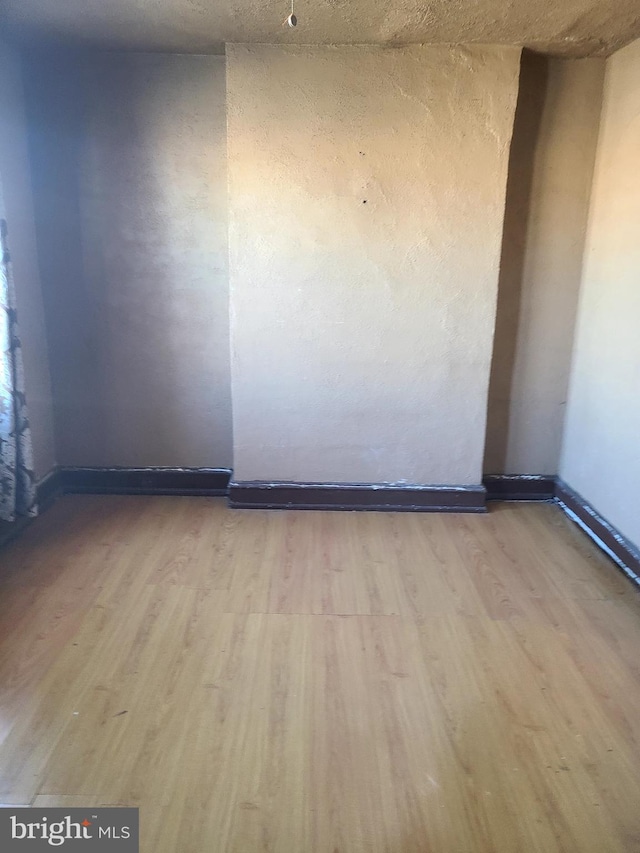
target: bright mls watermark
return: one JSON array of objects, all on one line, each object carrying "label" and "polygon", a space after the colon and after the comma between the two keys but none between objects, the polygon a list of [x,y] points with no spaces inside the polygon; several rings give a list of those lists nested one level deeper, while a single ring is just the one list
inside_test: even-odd
[{"label": "bright mls watermark", "polygon": [[9,808],[0,809],[0,852],[7,853],[40,853],[57,849],[79,853],[139,853],[139,813],[137,808],[90,808],[86,809],[38,808]]}]

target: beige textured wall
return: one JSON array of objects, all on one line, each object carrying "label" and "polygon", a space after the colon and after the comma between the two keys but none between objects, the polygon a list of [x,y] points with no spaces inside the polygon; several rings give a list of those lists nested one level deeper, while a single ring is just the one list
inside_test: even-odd
[{"label": "beige textured wall", "polygon": [[303,48],[227,46],[227,64],[232,367],[235,479],[471,484],[480,482],[508,154],[518,83],[518,49],[419,47],[387,50],[375,47]]},{"label": "beige textured wall", "polygon": [[635,42],[607,60],[601,128],[596,161],[568,407],[560,475],[628,538],[640,546],[640,506],[638,500],[640,470],[640,173],[638,168],[640,153],[640,41]]},{"label": "beige textured wall", "polygon": [[509,175],[494,354],[490,389],[485,468],[486,473],[556,474],[558,470],[588,211],[601,107],[605,60],[563,60],[524,55]]},{"label": "beige textured wall", "polygon": [[32,57],[27,74],[31,119],[32,154],[41,255],[49,260],[42,266],[51,343],[59,463],[66,465],[179,466],[230,466],[232,462],[228,340],[228,278],[225,90],[223,57],[128,54],[95,54],[90,57]]},{"label": "beige textured wall", "polygon": [[36,475],[40,478],[46,475],[55,464],[52,398],[43,306],[36,243],[20,56],[14,49],[0,42],[0,177],[4,207],[3,215],[7,219],[16,288],[18,319],[22,342],[27,400],[32,431]]}]

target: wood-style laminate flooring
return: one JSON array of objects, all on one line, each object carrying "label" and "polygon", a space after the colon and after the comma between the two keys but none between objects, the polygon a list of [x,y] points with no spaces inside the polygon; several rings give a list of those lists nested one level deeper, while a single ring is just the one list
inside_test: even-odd
[{"label": "wood-style laminate flooring", "polygon": [[485,516],[391,513],[241,511],[228,509],[223,498],[65,497],[0,553],[0,803],[69,806],[139,805],[142,853],[585,853],[640,852],[640,603],[636,589],[554,505],[497,503]]}]

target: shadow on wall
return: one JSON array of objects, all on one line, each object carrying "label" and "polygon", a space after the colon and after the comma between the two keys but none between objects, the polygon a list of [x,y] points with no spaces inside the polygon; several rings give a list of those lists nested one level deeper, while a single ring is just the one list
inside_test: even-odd
[{"label": "shadow on wall", "polygon": [[505,471],[509,436],[510,402],[518,336],[527,236],[530,213],[536,150],[540,133],[548,82],[548,59],[524,50],[522,55],[519,91],[509,160],[494,342],[488,398],[487,425],[484,470],[486,474],[509,473]]},{"label": "shadow on wall", "polygon": [[227,467],[231,460],[231,417],[228,342],[225,122],[224,117],[224,63],[220,57],[46,51],[29,57],[26,68],[37,226],[55,398],[58,461],[61,465]]},{"label": "shadow on wall", "polygon": [[78,173],[77,165],[81,158],[80,135],[84,105],[82,78],[73,65],[74,53],[66,61],[55,52],[33,51],[23,63],[24,82],[28,115],[31,173],[36,231],[47,332],[54,406],[54,418],[57,453],[63,445],[65,412],[70,411],[83,425],[83,440],[97,441],[102,432],[100,419],[95,409],[74,410],[73,391],[80,389],[76,399],[84,399],[90,392],[97,369],[97,355],[93,346],[94,332],[87,291],[83,288],[82,235]]}]

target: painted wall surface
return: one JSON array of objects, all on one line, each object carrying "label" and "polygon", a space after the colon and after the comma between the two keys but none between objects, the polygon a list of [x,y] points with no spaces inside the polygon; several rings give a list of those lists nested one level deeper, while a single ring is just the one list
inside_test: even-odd
[{"label": "painted wall surface", "polygon": [[52,398],[43,306],[36,243],[20,56],[14,49],[0,42],[0,177],[4,210],[1,215],[8,221],[9,242],[14,272],[19,327],[21,336],[28,408],[32,432],[35,471],[38,478],[45,476],[55,465]]},{"label": "painted wall surface", "polygon": [[223,57],[115,54],[59,59],[41,56],[31,60],[27,77],[31,117],[32,156],[41,256],[50,336],[59,462],[64,465],[226,467],[232,464],[228,339],[228,273],[225,90]]},{"label": "painted wall surface", "polygon": [[601,106],[605,60],[560,60],[524,55],[509,175],[495,343],[490,390],[485,473],[557,474],[559,463],[585,236]]},{"label": "painted wall surface", "polygon": [[607,59],[602,118],[594,178],[564,441],[560,473],[563,479],[636,545],[640,545],[640,508],[637,489],[640,478],[640,335],[637,327],[640,315],[640,174],[638,167],[640,151],[640,40]]},{"label": "painted wall surface", "polygon": [[495,310],[508,155],[518,83],[519,50],[512,48],[253,47],[236,45],[227,47],[230,256],[235,479],[474,484],[481,480],[488,383]]}]

